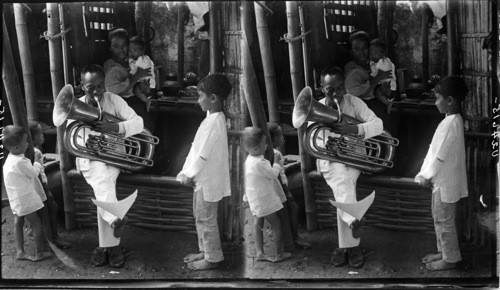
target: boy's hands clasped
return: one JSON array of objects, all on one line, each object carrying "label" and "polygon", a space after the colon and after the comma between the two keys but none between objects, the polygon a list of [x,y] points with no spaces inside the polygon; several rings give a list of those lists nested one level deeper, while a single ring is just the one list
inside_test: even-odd
[{"label": "boy's hands clasped", "polygon": [[194,187],[194,182],[193,178],[190,178],[183,174],[180,174],[179,176],[181,180],[180,179],[181,184],[188,186]]}]

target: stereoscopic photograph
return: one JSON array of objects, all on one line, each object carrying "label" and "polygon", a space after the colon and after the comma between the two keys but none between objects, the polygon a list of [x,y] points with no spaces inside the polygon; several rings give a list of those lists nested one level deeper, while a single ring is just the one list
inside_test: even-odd
[{"label": "stereoscopic photograph", "polygon": [[500,77],[498,0],[445,0],[413,1],[352,0],[346,1],[219,1],[207,2],[139,1],[2,3],[3,33],[1,124],[2,196],[1,285],[10,288],[50,287],[165,288],[294,288],[469,287],[498,288],[498,234]]}]

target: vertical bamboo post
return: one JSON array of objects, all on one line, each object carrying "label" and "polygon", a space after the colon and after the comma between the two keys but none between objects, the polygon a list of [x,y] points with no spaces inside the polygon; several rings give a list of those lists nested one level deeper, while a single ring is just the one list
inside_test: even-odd
[{"label": "vertical bamboo post", "polygon": [[[70,82],[69,75],[68,55],[67,50],[67,39],[65,34],[62,34],[61,37],[62,54],[63,70],[64,80],[64,84],[68,84]],[[61,32],[65,30],[64,9],[64,8],[63,4],[58,4],[60,20],[60,30]]]},{"label": "vertical bamboo post", "polygon": [[184,74],[184,35],[183,10],[181,6],[180,5],[176,8],[178,9],[177,17],[178,15],[177,24],[177,31],[178,53],[178,62],[177,77],[177,81],[179,89],[183,89],[184,80],[183,82]]},{"label": "vertical bamboo post", "polygon": [[23,5],[25,4],[15,3],[14,4],[15,23],[22,69],[23,75],[24,90],[26,102],[26,108],[28,120],[38,120],[35,83],[29,40],[26,21],[26,11]]},{"label": "vertical bamboo post", "polygon": [[[312,192],[310,182],[308,175],[309,169],[311,168],[309,158],[303,147],[302,142],[306,125],[305,124],[298,129],[298,136],[299,152],[301,160],[301,171],[302,175],[305,204],[305,208],[307,221],[307,230],[314,230],[317,228],[315,199]],[[301,56],[300,47],[298,43],[294,41],[288,41],[290,65],[290,70],[294,100],[296,100],[300,91],[304,86],[300,62]],[[288,38],[295,38],[298,34],[298,12],[297,3],[293,1],[286,1],[286,7]]]},{"label": "vertical bamboo post", "polygon": [[[64,132],[66,127],[65,123],[57,128],[57,149],[60,159],[60,164],[63,194],[65,217],[65,221],[66,229],[72,229],[76,228],[75,213],[75,209],[73,193],[70,182],[66,173],[71,169],[71,164],[67,150],[65,148],[63,141]],[[54,102],[63,86],[62,66],[61,59],[61,43],[59,38],[51,38],[48,40],[49,44],[49,50],[50,70],[52,85],[52,90]],[[59,33],[59,23],[58,6],[54,3],[47,3],[46,9],[47,15],[48,37],[53,36]]]},{"label": "vertical bamboo post", "polygon": [[278,96],[274,64],[273,60],[268,28],[268,23],[264,9],[255,2],[254,6],[258,36],[262,61],[264,74],[269,115],[269,121],[272,122],[279,123],[280,119],[278,111]]},{"label": "vertical bamboo post", "polygon": [[242,83],[244,90],[245,97],[253,126],[262,129],[265,133],[268,147],[267,148],[265,156],[272,164],[274,160],[273,148],[269,132],[267,128],[267,120],[254,69],[249,45],[246,36],[246,32],[253,28],[249,25],[248,17],[251,17],[251,7],[252,3],[247,1],[242,2],[243,8],[241,20],[242,33],[241,44],[241,48],[242,68],[243,72],[242,77]]},{"label": "vertical bamboo post", "polygon": [[448,37],[447,46],[447,59],[448,75],[455,75],[459,73],[460,65],[460,60],[458,50],[458,40],[457,9],[458,1],[450,0],[446,0],[447,20],[447,39]]},{"label": "vertical bamboo post", "polygon": [[310,86],[310,67],[309,54],[307,36],[305,35],[306,31],[304,15],[304,7],[303,9],[304,4],[301,0],[298,4],[299,18],[300,27],[300,31],[303,36],[301,42],[302,40],[302,44],[303,62],[304,70],[305,86]]},{"label": "vertical bamboo post", "polygon": [[209,8],[210,26],[209,30],[210,48],[210,73],[217,72],[222,72],[222,58],[220,44],[221,39],[220,34],[220,8],[221,3],[217,2],[209,2]]},{"label": "vertical bamboo post", "polygon": [[3,50],[2,73],[2,78],[6,95],[14,125],[23,127],[27,134],[28,147],[24,155],[33,162],[34,160],[34,150],[30,132],[28,128],[28,122],[26,114],[26,110],[23,104],[21,91],[18,77],[15,65],[9,37],[4,16],[2,12],[3,28]]},{"label": "vertical bamboo post", "polygon": [[427,90],[428,85],[429,71],[429,18],[428,13],[430,8],[425,4],[424,4],[421,11],[422,15],[421,14],[422,24],[422,83],[424,91]]}]

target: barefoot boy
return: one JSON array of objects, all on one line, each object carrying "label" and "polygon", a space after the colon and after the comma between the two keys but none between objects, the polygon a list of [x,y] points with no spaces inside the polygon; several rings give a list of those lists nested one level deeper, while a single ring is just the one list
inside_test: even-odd
[{"label": "barefoot boy", "polygon": [[463,120],[460,114],[461,110],[461,104],[469,91],[464,80],[457,76],[453,75],[445,78],[438,83],[435,88],[436,99],[435,104],[439,111],[447,116],[439,123],[420,171],[415,178],[416,182],[425,187],[432,186],[432,212],[436,233],[438,253],[426,255],[422,260],[430,270],[442,270],[454,268],[457,262],[461,261],[461,255],[459,247],[455,223],[456,204],[462,198],[468,196],[466,172]]},{"label": "barefoot boy", "polygon": [[217,210],[218,202],[224,197],[230,195],[229,158],[226,123],[223,108],[223,102],[228,96],[232,88],[228,78],[219,72],[209,75],[200,81],[197,87],[199,96],[198,103],[203,111],[207,112],[207,116],[199,126],[190,150],[182,169],[177,178],[181,183],[194,187],[193,208],[198,239],[199,253],[190,254],[183,259],[191,270],[201,270],[214,268],[224,259],[221,245],[217,219]]}]

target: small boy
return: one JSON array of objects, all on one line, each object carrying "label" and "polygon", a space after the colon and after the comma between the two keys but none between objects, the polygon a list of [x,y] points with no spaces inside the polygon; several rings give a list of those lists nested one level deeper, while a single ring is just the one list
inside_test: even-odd
[{"label": "small boy", "polygon": [[[276,123],[268,122],[267,124],[274,150],[274,161],[280,165],[279,181],[286,195],[286,200],[283,204],[287,210],[286,217],[286,222],[290,224],[291,238],[295,246],[299,248],[307,249],[311,247],[311,244],[301,239],[298,234],[298,214],[299,208],[288,188],[288,182],[284,168],[284,157],[278,148],[284,145],[285,141],[282,131],[282,128]],[[282,231],[285,232],[287,229],[283,227]],[[282,236],[286,239],[286,233]],[[284,220],[279,220],[284,224]],[[285,240],[283,244],[286,244]]]},{"label": "small boy", "polygon": [[422,260],[430,270],[442,270],[454,268],[457,262],[461,261],[461,257],[455,223],[455,215],[457,203],[460,199],[468,196],[467,178],[466,174],[464,133],[463,122],[461,115],[461,105],[468,92],[468,88],[464,80],[460,76],[453,75],[445,78],[438,83],[435,88],[436,99],[435,104],[441,114],[445,114],[445,118],[439,123],[420,171],[414,179],[422,186],[427,187],[432,186],[432,212],[436,234],[438,253],[426,255]]},{"label": "small boy", "polygon": [[[21,126],[9,125],[2,130],[3,140],[3,145],[7,148],[10,153],[6,159],[3,168],[3,173],[6,191],[11,209],[14,215],[14,233],[16,241],[16,260],[24,260],[39,261],[51,256],[51,253],[43,250],[45,246],[42,224],[40,217],[40,211],[44,208],[43,201],[45,194],[38,178],[42,167],[40,163],[36,162],[32,165],[30,161],[24,155],[28,145],[26,132]],[[27,255],[24,250],[24,235],[23,230],[25,217],[30,222],[33,232],[35,244],[35,256]]]},{"label": "small boy", "polygon": [[182,184],[194,187],[193,210],[198,239],[199,253],[193,253],[186,256],[183,261],[193,270],[202,270],[214,268],[224,259],[221,244],[217,219],[217,209],[218,203],[222,198],[230,195],[229,159],[226,122],[223,110],[223,103],[231,91],[232,87],[227,77],[219,72],[207,76],[198,83],[197,88],[199,96],[198,103],[203,112],[207,112],[207,116],[200,125],[197,131],[191,148],[181,171],[176,177]]},{"label": "small boy", "polygon": [[[385,42],[380,39],[375,39],[371,41],[369,55],[370,53],[370,62],[371,76],[375,78],[378,74],[379,70],[386,71],[391,71],[392,75],[392,78],[379,82],[380,86],[381,85],[387,82],[390,86],[391,95],[396,92],[396,86],[395,67],[389,58],[385,56]],[[386,96],[388,94],[374,94],[387,108],[388,114],[390,111],[391,103]]]},{"label": "small boy", "polygon": [[151,75],[146,77],[140,78],[138,82],[134,86],[133,91],[135,96],[145,103],[146,109],[149,113],[149,109],[151,102],[149,97],[150,97],[151,90],[156,88],[156,84],[154,68],[154,64],[152,60],[148,56],[144,54],[145,46],[145,42],[140,37],[136,36],[130,39],[129,46],[129,61],[130,73],[132,76],[136,74],[138,68],[146,69],[150,69]]},{"label": "small boy", "polygon": [[[243,200],[248,202],[251,211],[254,217],[254,229],[256,249],[256,257],[258,261],[264,261],[279,262],[291,257],[291,253],[282,251],[282,235],[281,222],[277,212],[282,209],[286,198],[282,188],[278,180],[281,166],[276,159],[272,167],[269,161],[264,158],[264,154],[267,148],[266,137],[262,129],[254,127],[248,127],[244,129],[243,144],[245,149],[249,154],[245,162],[245,194]],[[275,248],[277,253],[276,257],[272,258],[264,254],[263,245],[263,232],[264,220],[268,221],[272,228]]]},{"label": "small boy", "polygon": [[48,216],[49,220],[45,221],[42,217],[43,222],[48,223],[45,226],[48,235],[52,235],[52,242],[57,246],[61,248],[66,248],[70,247],[70,243],[64,240],[58,233],[58,224],[57,220],[58,206],[49,188],[48,184],[48,180],[44,170],[43,161],[43,155],[40,149],[39,149],[45,141],[41,126],[38,122],[34,121],[29,121],[29,128],[31,136],[33,141],[34,151],[34,160],[40,164],[41,164],[42,168],[40,172],[40,177],[43,188],[47,198],[44,202],[44,205],[48,212]]}]

